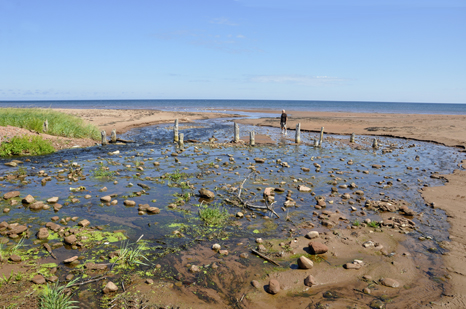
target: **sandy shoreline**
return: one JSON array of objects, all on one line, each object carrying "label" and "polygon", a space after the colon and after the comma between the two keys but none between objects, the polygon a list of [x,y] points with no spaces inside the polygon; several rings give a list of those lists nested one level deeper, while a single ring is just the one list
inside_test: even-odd
[{"label": "sandy shoreline", "polygon": [[[289,136],[294,136],[294,129],[297,123],[301,123],[301,129],[307,131],[320,132],[320,128],[324,126],[326,134],[347,134],[385,136],[432,142],[452,147],[466,148],[466,115],[418,115],[362,113],[320,112],[287,111],[289,116],[288,125],[290,131]],[[466,215],[463,209],[466,203],[466,170],[455,170],[453,174],[445,175],[448,183],[444,186],[423,188],[422,194],[427,203],[434,203],[436,208],[440,208],[446,211],[450,225],[450,241],[447,246],[449,253],[443,256],[446,268],[451,276],[451,290],[445,291],[444,296],[434,307],[439,308],[466,308],[466,273],[464,266],[466,262],[466,238],[463,232],[464,222]],[[131,129],[163,123],[170,123],[177,119],[182,123],[190,122],[194,120],[227,117],[236,117],[232,114],[192,112],[169,112],[153,110],[116,110],[94,109],[55,109],[63,112],[77,116],[90,123],[94,124],[109,135],[112,129],[116,129],[118,134],[124,133]],[[254,110],[249,112],[271,113],[269,118],[251,119],[238,119],[238,123],[260,126],[278,127],[280,111],[265,110]]]}]

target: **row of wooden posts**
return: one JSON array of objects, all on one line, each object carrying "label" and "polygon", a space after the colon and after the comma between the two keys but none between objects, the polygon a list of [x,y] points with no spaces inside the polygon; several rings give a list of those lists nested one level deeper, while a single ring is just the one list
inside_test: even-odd
[{"label": "row of wooden posts", "polygon": [[[173,140],[180,148],[184,147],[184,133],[179,133],[178,120],[176,118],[174,125],[173,131],[174,135]],[[296,126],[295,135],[295,143],[301,143],[301,137],[300,133],[301,129],[301,125],[299,122]],[[323,142],[324,128],[325,127],[321,127],[320,136],[319,140],[314,140],[314,147],[321,147]],[[234,141],[235,143],[239,142],[240,138],[239,127],[238,123],[234,123]],[[108,143],[105,130],[101,131],[102,145],[107,145]],[[255,147],[255,132],[250,130],[250,145]],[[111,143],[115,143],[117,140],[116,131],[117,130],[113,129],[111,135]],[[376,138],[373,138],[372,148],[378,148],[378,142]],[[355,135],[353,132],[350,137],[350,142],[353,143],[355,142]],[[47,119],[44,123],[44,133],[48,128],[48,124]]]}]

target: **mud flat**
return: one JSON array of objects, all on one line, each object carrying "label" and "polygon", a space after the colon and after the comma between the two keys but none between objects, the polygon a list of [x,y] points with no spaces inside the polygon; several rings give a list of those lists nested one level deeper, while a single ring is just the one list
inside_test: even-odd
[{"label": "mud flat", "polygon": [[[79,285],[71,286],[72,297],[84,308],[138,306],[194,308],[268,308],[272,307],[319,308],[326,306],[337,308],[390,308],[417,307],[442,303],[456,305],[461,285],[461,233],[454,234],[454,220],[451,235],[458,238],[449,239],[447,219],[461,219],[461,213],[446,213],[439,208],[445,203],[460,211],[462,198],[456,176],[464,180],[463,171],[455,171],[465,156],[456,149],[434,144],[394,138],[379,138],[379,149],[372,149],[369,136],[357,136],[355,143],[348,143],[348,136],[326,136],[323,147],[313,147],[310,142],[317,133],[304,132],[302,145],[295,145],[273,128],[243,125],[241,135],[253,129],[277,144],[251,147],[244,143],[231,143],[232,123],[209,120],[185,125],[185,135],[198,142],[186,143],[183,150],[174,145],[169,125],[142,127],[128,132],[135,143],[64,151],[49,156],[1,160],[1,238],[3,244],[1,274],[11,278],[0,289],[13,298],[1,300],[0,305],[33,308],[45,283],[34,279],[39,275],[46,281],[70,282],[72,275]],[[217,224],[208,223],[204,211],[211,213],[228,211],[227,219]],[[139,263],[119,257],[127,249],[140,249]],[[448,195],[436,187],[452,189]],[[16,246],[23,236],[24,245]]]}]

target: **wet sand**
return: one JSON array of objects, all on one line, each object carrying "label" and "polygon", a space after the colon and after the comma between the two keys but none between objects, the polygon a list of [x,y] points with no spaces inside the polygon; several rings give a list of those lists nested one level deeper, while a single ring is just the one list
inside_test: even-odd
[{"label": "wet sand", "polygon": [[[327,134],[348,134],[383,136],[393,137],[432,142],[463,149],[466,147],[466,115],[421,115],[357,113],[317,112],[287,111],[289,118],[288,123],[289,135],[294,136],[294,129],[299,121],[302,130],[307,131],[320,132],[320,128],[324,127]],[[444,176],[448,183],[444,186],[424,188],[422,194],[426,201],[446,211],[450,225],[450,241],[446,246],[449,251],[444,257],[445,264],[451,277],[451,290],[445,292],[443,297],[434,304],[434,308],[466,308],[466,272],[464,266],[466,262],[466,237],[463,232],[466,214],[463,209],[466,203],[466,171],[456,170],[453,174]],[[140,110],[60,110],[80,117],[107,131],[116,128],[118,133],[122,133],[134,128],[161,123],[172,122],[176,117],[182,122],[198,119],[206,119],[230,116],[216,113],[191,113],[167,112]],[[261,126],[279,127],[279,112],[269,118],[253,119],[240,119],[239,123]],[[254,112],[269,112],[273,114],[273,111],[258,111]]]}]

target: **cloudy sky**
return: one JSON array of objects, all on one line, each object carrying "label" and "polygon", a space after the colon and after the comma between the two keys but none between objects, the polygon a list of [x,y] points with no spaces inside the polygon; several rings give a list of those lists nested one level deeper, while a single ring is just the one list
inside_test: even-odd
[{"label": "cloudy sky", "polygon": [[0,100],[119,99],[270,99],[466,103],[466,0],[190,0],[85,1],[42,0],[38,1],[0,0]]}]

